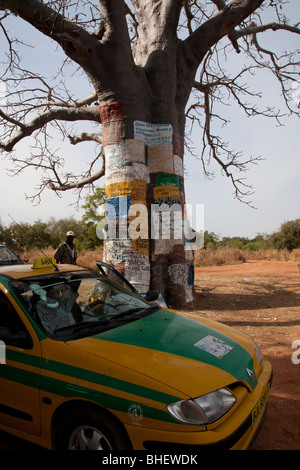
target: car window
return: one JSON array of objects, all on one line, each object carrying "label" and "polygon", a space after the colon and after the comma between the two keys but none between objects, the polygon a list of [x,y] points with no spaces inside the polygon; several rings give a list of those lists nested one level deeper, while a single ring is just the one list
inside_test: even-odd
[{"label": "car window", "polygon": [[84,272],[60,273],[46,276],[36,277],[15,281],[11,281],[11,285],[19,296],[30,315],[43,331],[49,336],[55,339],[71,339],[93,334],[99,331],[104,331],[137,319],[152,312],[152,307],[140,297],[105,278],[100,277]]},{"label": "car window", "polygon": [[6,265],[23,264],[23,261],[11,250],[6,246],[4,245],[0,245],[0,266],[2,265]]},{"label": "car window", "polygon": [[31,348],[32,344],[29,338],[29,334],[18,314],[13,306],[9,300],[4,293],[0,290],[0,328],[3,333],[4,330],[9,332],[9,336],[5,335],[5,344],[25,348]]},{"label": "car window", "polygon": [[114,266],[108,264],[101,261],[96,261],[96,264],[101,273],[106,276],[120,286],[120,287],[128,289],[135,293],[137,293],[136,289],[132,286],[130,282],[124,277],[124,270],[125,266],[123,262],[117,267],[112,267]]}]

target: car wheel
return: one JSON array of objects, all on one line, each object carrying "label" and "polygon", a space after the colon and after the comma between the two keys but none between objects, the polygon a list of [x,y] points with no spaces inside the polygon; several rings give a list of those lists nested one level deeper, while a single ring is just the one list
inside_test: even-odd
[{"label": "car wheel", "polygon": [[64,422],[59,439],[58,448],[65,450],[100,450],[104,451],[121,450],[130,450],[129,439],[119,423],[111,415],[98,411],[83,410],[72,413]]}]

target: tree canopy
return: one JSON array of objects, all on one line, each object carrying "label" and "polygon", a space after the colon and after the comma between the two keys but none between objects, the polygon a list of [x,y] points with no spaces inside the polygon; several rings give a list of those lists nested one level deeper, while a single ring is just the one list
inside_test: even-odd
[{"label": "tree canopy", "polygon": [[[207,176],[211,176],[209,161],[214,160],[232,181],[238,198],[244,200],[251,194],[251,189],[240,174],[261,157],[243,156],[242,149],[235,150],[222,136],[222,128],[230,119],[227,105],[231,99],[249,116],[273,117],[279,122],[286,113],[299,114],[298,102],[293,99],[299,80],[299,50],[288,50],[285,45],[265,40],[266,34],[283,32],[287,35],[299,35],[298,19],[289,16],[297,6],[297,0],[242,0],[230,2],[218,0],[110,1],[77,1],[65,0],[52,2],[0,0],[0,27],[2,50],[2,72],[0,149],[12,155],[12,172],[17,173],[29,167],[41,169],[41,180],[34,196],[39,198],[46,187],[58,192],[95,184],[105,173],[105,161],[102,150],[103,137],[100,126],[101,120],[98,108],[99,98],[108,100],[123,87],[127,94],[128,82],[146,96],[145,87],[156,95],[154,102],[158,110],[158,102],[168,98],[158,83],[166,81],[171,89],[170,79],[174,71],[167,69],[166,55],[176,55],[177,76],[172,78],[172,98],[176,103],[177,111],[182,111],[182,127],[186,122],[186,149],[197,155]],[[23,55],[34,54],[29,38],[20,36],[18,29],[22,30],[20,19],[24,20],[60,46],[63,53],[56,49],[57,71],[47,72],[40,67],[27,65]],[[260,109],[261,89],[251,89],[248,83],[249,77],[267,69],[279,84],[285,108],[279,109],[272,103]],[[82,169],[77,172],[72,168],[72,162],[66,162],[56,138],[58,132],[73,145],[85,142],[95,142],[94,150],[88,147],[90,156],[82,165]],[[19,141],[32,135],[26,155],[13,154]],[[194,147],[192,138],[196,125],[202,134],[200,149]],[[78,78],[85,79],[86,95],[77,96]],[[230,57],[240,56],[240,67],[231,70]],[[113,69],[118,69],[118,77],[123,76],[123,82],[114,78]],[[69,125],[75,122],[84,123],[79,127]],[[135,100],[136,109],[142,105]]]}]

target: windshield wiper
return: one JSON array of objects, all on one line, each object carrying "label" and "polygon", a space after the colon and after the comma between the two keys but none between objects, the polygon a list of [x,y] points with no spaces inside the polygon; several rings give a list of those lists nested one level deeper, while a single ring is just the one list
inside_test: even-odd
[{"label": "windshield wiper", "polygon": [[[118,319],[121,317],[131,316],[132,314],[143,313],[154,313],[152,312],[161,308],[157,305],[151,305],[153,306],[138,307],[132,308],[124,311],[118,314],[111,318],[111,320]],[[136,317],[136,315],[133,316]]]},{"label": "windshield wiper", "polygon": [[83,321],[74,325],[71,325],[59,328],[54,331],[53,334],[58,336],[64,333],[68,333],[68,335],[72,335],[80,332],[83,330],[87,329],[89,330],[94,328],[97,330],[104,328],[105,329],[111,325],[114,325],[115,323],[128,321],[132,320],[139,319],[138,313],[142,314],[146,313],[148,314],[152,313],[157,310],[160,309],[159,305],[154,305],[150,306],[142,307],[137,307],[123,311],[116,315],[112,317],[105,319],[105,318],[93,321]]},{"label": "windshield wiper", "polygon": [[55,334],[70,330],[71,331],[73,331],[82,328],[80,327],[91,326],[99,326],[103,323],[99,320],[95,321],[82,321],[82,322],[67,326],[59,328],[58,328],[55,330],[54,331]]}]

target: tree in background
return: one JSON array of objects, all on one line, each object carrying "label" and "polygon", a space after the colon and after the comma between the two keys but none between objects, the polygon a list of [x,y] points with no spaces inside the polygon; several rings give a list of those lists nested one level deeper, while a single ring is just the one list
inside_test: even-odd
[{"label": "tree in background", "polygon": [[45,222],[38,220],[31,224],[23,222],[13,222],[6,227],[4,225],[0,227],[0,242],[4,243],[12,249],[18,251],[26,249],[45,248],[52,247],[53,249],[57,248],[60,243],[65,240],[65,235],[67,231],[72,230],[77,235],[79,242],[82,238],[81,235],[83,228],[83,224],[73,218],[56,220],[52,218]]},{"label": "tree in background", "polygon": [[300,247],[300,219],[297,219],[293,221],[288,221],[282,224],[279,231],[271,235],[270,241],[276,249],[286,249],[290,251]]},{"label": "tree in background", "polygon": [[[273,50],[264,46],[262,38],[266,31],[300,34],[299,26],[287,18],[285,12],[286,0],[235,0],[230,2],[226,0],[118,0],[80,1],[0,0],[2,42],[6,42],[6,64],[0,76],[6,87],[3,98],[4,105],[1,110],[1,148],[6,152],[12,152],[18,142],[30,135],[34,138],[31,155],[13,158],[16,173],[29,166],[41,169],[44,175],[37,196],[47,187],[59,192],[91,185],[105,174],[107,215],[110,225],[117,221],[116,234],[105,242],[105,260],[115,265],[123,263],[126,277],[144,292],[149,286],[160,289],[170,305],[183,305],[193,300],[193,286],[189,284],[192,253],[185,243],[185,238],[153,236],[150,222],[175,206],[183,219],[185,198],[183,173],[184,135],[189,146],[188,123],[199,126],[202,137],[201,159],[204,170],[208,175],[207,161],[214,160],[233,184],[236,197],[243,200],[252,193],[239,173],[255,162],[259,159],[249,157],[243,158],[240,152],[231,149],[222,138],[219,124],[228,122],[228,107],[222,116],[221,109],[231,97],[248,116],[271,116],[279,121],[283,114],[272,105],[260,110],[257,103],[260,93],[247,88],[247,76],[266,68],[278,80],[288,113],[300,113],[292,97],[299,63],[296,52]],[[65,56],[54,81],[23,65],[17,49],[27,38],[16,39],[11,31],[22,30],[20,18],[59,45]],[[89,159],[89,168],[81,175],[64,168],[64,160],[50,131],[51,124],[74,144],[95,141],[98,150]],[[70,90],[68,80],[63,81],[69,61],[77,66],[71,72],[86,75],[86,96],[76,97],[77,86]],[[94,123],[79,135],[69,130],[64,123],[76,121]],[[226,72],[225,61],[230,69],[235,53],[241,57],[239,69]],[[137,237],[129,236],[124,229],[135,221]],[[157,213],[151,214],[152,205],[156,206]]]},{"label": "tree in background", "polygon": [[46,222],[38,220],[31,224],[23,222],[18,222],[14,221],[7,227],[0,221],[0,243],[4,243],[12,249],[20,251],[25,249],[44,248],[52,247],[54,249],[58,247],[60,243],[65,240],[65,234],[70,230],[75,233],[77,249],[80,251],[84,249],[93,250],[103,246],[103,241],[99,239],[96,233],[96,227],[105,215],[101,215],[100,210],[103,206],[105,202],[105,188],[97,188],[93,194],[86,196],[85,202],[82,206],[84,213],[81,220],[77,220],[73,218],[60,219],[58,220],[52,217]]},{"label": "tree in background", "polygon": [[105,188],[98,187],[91,195],[86,196],[85,200],[85,204],[82,205],[82,209],[84,209],[84,213],[81,221],[84,228],[82,232],[83,243],[85,248],[94,250],[95,249],[103,246],[103,240],[97,236],[97,227],[105,217],[105,212],[100,212],[104,208],[105,200]]},{"label": "tree in background", "polygon": [[52,238],[48,228],[48,223],[37,220],[34,224],[24,223],[19,223],[13,222],[7,227],[2,227],[0,234],[0,241],[8,246],[14,250],[18,250],[37,248],[35,247],[42,248],[47,247],[52,244]]},{"label": "tree in background", "polygon": [[218,235],[213,232],[204,231],[204,243],[203,248],[206,249],[216,249],[218,246],[220,242],[220,239]]},{"label": "tree in background", "polygon": [[83,225],[81,221],[77,220],[73,217],[69,218],[56,220],[53,216],[46,222],[49,234],[52,242],[48,244],[50,245],[45,245],[45,247],[51,245],[55,250],[59,245],[59,244],[65,241],[67,231],[72,231],[75,233],[76,241],[76,246],[79,250],[83,240],[82,234],[83,230]]}]

